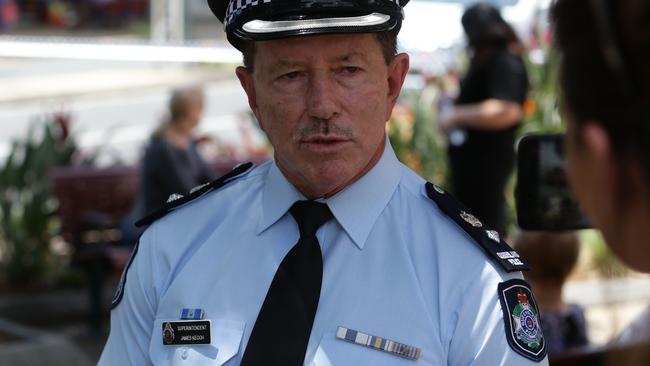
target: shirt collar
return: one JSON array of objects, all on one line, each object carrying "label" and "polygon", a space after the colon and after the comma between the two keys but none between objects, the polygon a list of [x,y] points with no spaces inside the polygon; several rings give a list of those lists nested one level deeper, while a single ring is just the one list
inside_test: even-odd
[{"label": "shirt collar", "polygon": [[[359,249],[363,249],[365,242],[377,219],[388,203],[401,179],[401,166],[387,138],[386,140],[384,152],[375,166],[355,182],[338,193],[324,201],[329,207],[338,222]],[[285,177],[274,162],[269,170],[263,190],[261,219],[258,228],[258,234],[267,229],[284,215],[295,201],[306,199]]]},{"label": "shirt collar", "polygon": [[263,187],[262,198],[262,207],[261,218],[257,230],[258,235],[268,228],[281,218],[290,208],[296,201],[306,199],[286,178],[279,169],[275,161],[272,162],[266,177],[266,181]]}]

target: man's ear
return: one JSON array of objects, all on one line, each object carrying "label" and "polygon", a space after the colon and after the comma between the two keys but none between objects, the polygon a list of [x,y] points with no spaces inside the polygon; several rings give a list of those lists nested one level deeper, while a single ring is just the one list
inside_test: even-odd
[{"label": "man's ear", "polygon": [[240,66],[236,68],[236,74],[239,80],[242,87],[247,95],[249,105],[254,114],[259,118],[257,111],[258,111],[257,105],[256,94],[252,73],[245,67]]},{"label": "man's ear", "polygon": [[387,115],[389,117],[401,91],[404,81],[409,69],[409,57],[406,53],[401,53],[396,55],[388,66],[388,106]]}]

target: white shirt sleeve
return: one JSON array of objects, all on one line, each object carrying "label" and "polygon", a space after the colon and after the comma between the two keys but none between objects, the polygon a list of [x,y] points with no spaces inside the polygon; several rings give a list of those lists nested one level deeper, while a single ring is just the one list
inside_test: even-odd
[{"label": "white shirt sleeve", "polygon": [[98,364],[102,366],[152,365],[149,355],[149,348],[152,337],[153,327],[157,303],[153,287],[155,272],[154,264],[155,258],[151,250],[153,241],[153,230],[149,229],[143,234],[130,264],[123,275],[125,282],[122,289],[123,293],[121,299],[111,311],[110,333]]},{"label": "white shirt sleeve", "polygon": [[511,348],[506,337],[503,313],[498,295],[497,287],[500,282],[513,278],[523,278],[520,272],[502,277],[494,270],[485,271],[480,279],[471,282],[464,293],[466,293],[455,314],[455,322],[449,350],[448,364],[456,366],[464,365],[506,365],[510,366],[539,365],[548,365],[548,361],[545,357],[541,362],[536,362],[520,355]]}]

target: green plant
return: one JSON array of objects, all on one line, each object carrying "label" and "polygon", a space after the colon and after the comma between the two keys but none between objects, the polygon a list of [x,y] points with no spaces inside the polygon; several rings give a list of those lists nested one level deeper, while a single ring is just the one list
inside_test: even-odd
[{"label": "green plant", "polygon": [[439,134],[435,130],[433,122],[437,116],[437,109],[433,107],[440,90],[436,85],[429,85],[420,90],[403,90],[399,103],[395,109],[388,126],[389,137],[398,159],[425,178],[438,184],[443,184],[446,180],[447,163],[444,148],[444,142]]},{"label": "green plant", "polygon": [[68,117],[64,115],[58,115],[50,123],[33,123],[30,127],[27,138],[14,141],[9,155],[0,169],[0,245],[2,245],[1,265],[2,273],[9,285],[14,286],[32,283],[42,278],[46,271],[50,253],[49,248],[50,238],[56,233],[57,225],[54,215],[56,210],[56,202],[53,197],[51,182],[47,175],[48,171],[51,167],[69,164],[76,149],[73,140],[67,137]]}]

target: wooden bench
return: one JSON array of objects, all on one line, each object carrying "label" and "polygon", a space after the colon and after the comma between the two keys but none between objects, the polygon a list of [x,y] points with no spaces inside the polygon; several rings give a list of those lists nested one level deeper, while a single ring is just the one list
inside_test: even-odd
[{"label": "wooden bench", "polygon": [[[61,223],[60,235],[73,247],[72,264],[83,269],[89,278],[90,300],[90,329],[100,333],[102,317],[105,313],[103,301],[103,288],[107,278],[118,279],[133,249],[129,246],[118,245],[121,238],[119,227],[121,219],[130,211],[136,200],[140,186],[139,167],[122,167],[100,168],[88,166],[56,167],[49,172],[53,185],[53,191],[59,205],[57,213]],[[238,162],[227,160],[212,163],[216,176],[220,176],[231,170]],[[252,160],[258,164],[268,159],[262,156]]]}]

